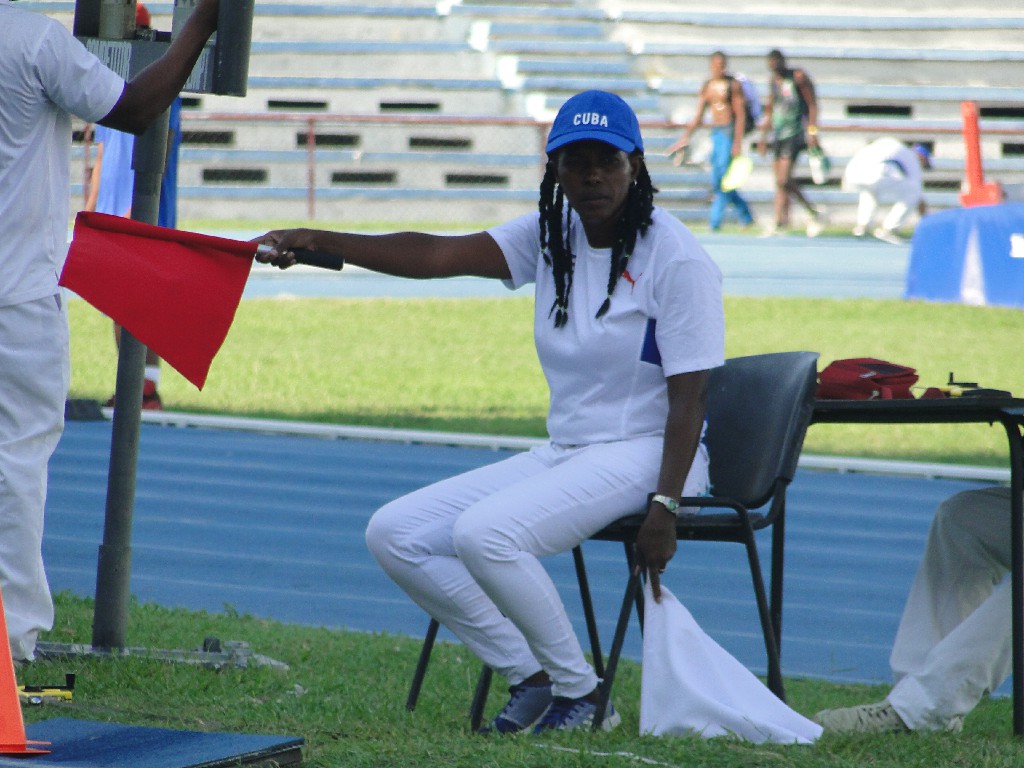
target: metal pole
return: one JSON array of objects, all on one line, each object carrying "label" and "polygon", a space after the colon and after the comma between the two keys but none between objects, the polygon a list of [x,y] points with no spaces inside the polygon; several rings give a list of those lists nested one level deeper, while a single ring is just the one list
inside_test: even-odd
[{"label": "metal pole", "polygon": [[315,207],[316,185],[315,171],[316,167],[316,118],[312,117],[308,119],[307,134],[307,217],[310,222],[315,221]]},{"label": "metal pole", "polygon": [[[122,328],[120,338],[103,540],[99,550],[92,645],[97,648],[124,648],[128,609],[130,597],[131,531],[135,492],[146,348],[126,330]],[[133,220],[153,224],[157,223],[161,180],[165,163],[169,112],[165,111],[135,142],[132,165],[135,171],[132,210]]]}]

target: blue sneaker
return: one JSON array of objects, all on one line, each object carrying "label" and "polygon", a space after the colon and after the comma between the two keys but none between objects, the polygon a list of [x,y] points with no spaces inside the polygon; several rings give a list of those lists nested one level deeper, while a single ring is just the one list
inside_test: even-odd
[{"label": "blue sneaker", "polygon": [[496,733],[504,735],[517,733],[529,730],[544,716],[552,701],[551,684],[539,685],[528,685],[520,684],[509,688],[510,699],[489,725],[481,728],[480,732],[485,734]]},{"label": "blue sneaker", "polygon": [[[539,734],[551,730],[563,730],[592,729],[598,705],[584,698],[577,699],[555,696],[547,712],[533,730],[534,734]],[[600,730],[609,731],[620,725],[621,719],[610,700],[600,726]]]}]

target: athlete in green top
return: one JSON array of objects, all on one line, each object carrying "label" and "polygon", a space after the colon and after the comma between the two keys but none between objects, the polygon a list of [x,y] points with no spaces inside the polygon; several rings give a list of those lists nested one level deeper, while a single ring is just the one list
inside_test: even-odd
[{"label": "athlete in green top", "polygon": [[775,179],[774,221],[765,234],[772,234],[789,226],[790,198],[794,198],[810,213],[811,219],[807,226],[807,236],[814,237],[823,230],[824,214],[807,200],[797,182],[792,176],[792,170],[800,152],[806,147],[818,147],[817,104],[813,83],[805,71],[798,68],[789,68],[781,51],[775,49],[768,54],[768,66],[771,76],[759,151],[764,156],[767,152],[769,130],[772,134],[773,167]]}]

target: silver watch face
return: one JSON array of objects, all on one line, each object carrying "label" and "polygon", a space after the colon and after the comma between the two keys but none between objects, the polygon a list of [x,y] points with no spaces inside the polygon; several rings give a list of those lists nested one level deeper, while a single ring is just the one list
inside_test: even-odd
[{"label": "silver watch face", "polygon": [[653,497],[653,500],[657,501],[663,505],[670,512],[675,513],[679,506],[679,502],[673,498],[658,494]]}]

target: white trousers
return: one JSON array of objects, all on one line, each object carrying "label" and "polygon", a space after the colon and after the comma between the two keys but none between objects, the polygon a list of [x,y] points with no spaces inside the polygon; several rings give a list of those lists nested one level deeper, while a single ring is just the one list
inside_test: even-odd
[{"label": "white trousers", "polygon": [[856,225],[864,230],[870,226],[882,201],[893,204],[881,224],[884,229],[895,231],[901,226],[911,211],[921,199],[922,191],[920,182],[909,179],[894,170],[889,165],[881,164],[870,168],[854,169],[843,179],[843,190],[859,192]]},{"label": "white trousers", "polygon": [[13,659],[33,659],[37,633],[53,627],[53,605],[41,555],[48,462],[63,431],[65,402],[69,385],[68,324],[61,298],[53,296],[39,300],[0,308],[0,586]]},{"label": "white trousers", "polygon": [[[593,691],[598,681],[579,644],[557,590],[538,558],[570,550],[616,519],[641,508],[656,482],[662,453],[662,437],[649,437],[582,447],[544,446],[426,487],[389,503],[374,514],[365,533],[369,549],[389,576],[424,610],[451,630],[473,653],[514,685],[544,669],[552,678],[554,695],[579,698]],[[686,483],[684,494],[699,495],[707,489],[707,455],[702,445]]]},{"label": "white trousers", "polygon": [[937,511],[930,530],[924,555],[908,596],[889,662],[898,681],[887,699],[911,729],[940,730],[951,718],[968,714],[985,694],[996,689],[1009,676],[1012,667],[1011,586],[1007,575],[1010,565],[1010,489],[1004,486],[961,492],[944,501]]}]

